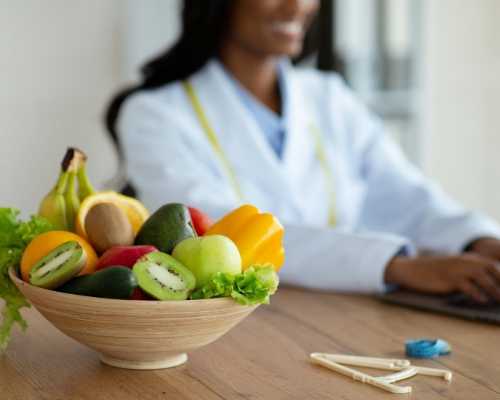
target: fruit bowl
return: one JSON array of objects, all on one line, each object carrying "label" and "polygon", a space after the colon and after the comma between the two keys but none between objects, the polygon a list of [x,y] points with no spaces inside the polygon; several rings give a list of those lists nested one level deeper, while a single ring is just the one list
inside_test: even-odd
[{"label": "fruit bowl", "polygon": [[209,344],[222,336],[251,313],[257,306],[242,306],[230,298],[223,298],[204,300],[164,301],[118,300],[73,295],[35,287],[21,280],[11,267],[9,274],[12,280],[21,292],[40,313],[59,330],[77,341],[99,352],[101,361],[106,364],[126,369],[159,369],[179,366],[187,361],[187,352]]}]

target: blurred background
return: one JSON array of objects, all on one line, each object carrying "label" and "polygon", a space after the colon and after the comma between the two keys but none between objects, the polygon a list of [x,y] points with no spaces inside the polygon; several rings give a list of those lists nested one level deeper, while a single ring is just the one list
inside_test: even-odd
[{"label": "blurred background", "polygon": [[[318,34],[327,35],[331,53],[330,59],[319,61],[325,65],[333,65],[372,109],[382,117],[388,130],[401,145],[409,158],[465,205],[486,211],[500,221],[500,41],[500,0],[331,0],[324,2]],[[25,215],[35,211],[41,197],[52,187],[58,174],[58,164],[68,144],[82,148],[89,156],[89,175],[99,189],[106,187],[119,170],[116,152],[102,125],[102,115],[109,99],[118,88],[137,79],[139,66],[148,58],[175,40],[179,27],[180,2],[176,0],[96,0],[76,1],[0,0],[0,206],[17,206]],[[312,55],[302,63],[312,65],[317,61]]]}]

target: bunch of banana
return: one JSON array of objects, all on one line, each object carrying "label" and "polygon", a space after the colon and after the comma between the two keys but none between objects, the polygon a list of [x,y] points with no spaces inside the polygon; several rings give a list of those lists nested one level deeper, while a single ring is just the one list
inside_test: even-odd
[{"label": "bunch of banana", "polygon": [[[55,229],[62,230],[74,231],[75,220],[81,202],[88,196],[96,192],[90,182],[86,172],[86,163],[87,157],[81,150],[69,147],[61,164],[61,171],[55,186],[41,201],[38,214],[51,222]],[[76,184],[78,180],[78,191]]]}]

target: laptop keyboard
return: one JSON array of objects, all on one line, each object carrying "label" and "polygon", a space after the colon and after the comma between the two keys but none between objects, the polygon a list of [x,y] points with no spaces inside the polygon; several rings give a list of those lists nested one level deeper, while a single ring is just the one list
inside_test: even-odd
[{"label": "laptop keyboard", "polygon": [[486,311],[497,312],[500,314],[500,303],[492,300],[484,304],[476,302],[468,296],[463,294],[457,294],[451,296],[448,300],[448,304],[452,306],[463,308],[482,310]]}]

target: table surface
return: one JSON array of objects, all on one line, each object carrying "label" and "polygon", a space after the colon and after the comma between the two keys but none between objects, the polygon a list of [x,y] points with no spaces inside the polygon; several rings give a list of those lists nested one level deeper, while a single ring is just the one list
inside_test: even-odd
[{"label": "table surface", "polygon": [[[473,322],[387,305],[369,297],[320,293],[287,288],[274,295],[270,306],[262,306],[230,332],[214,343],[190,354],[188,364],[172,369],[153,371],[135,371],[118,369],[101,364],[94,352],[60,333],[32,308],[25,313],[30,326],[25,335],[17,331],[5,355],[0,357],[0,400],[45,399],[49,400],[174,399],[370,399],[404,398],[421,399],[472,399],[477,400],[500,399],[500,327]],[[312,352],[340,353],[404,359],[404,339],[421,337],[439,337],[448,340],[453,348],[452,354],[435,360],[415,360],[416,365],[450,369],[454,374],[452,383],[448,383],[440,378],[419,376],[398,384],[410,384],[413,388],[412,395],[397,395],[357,382],[309,362],[308,356]],[[375,375],[381,372],[366,370]]]}]

